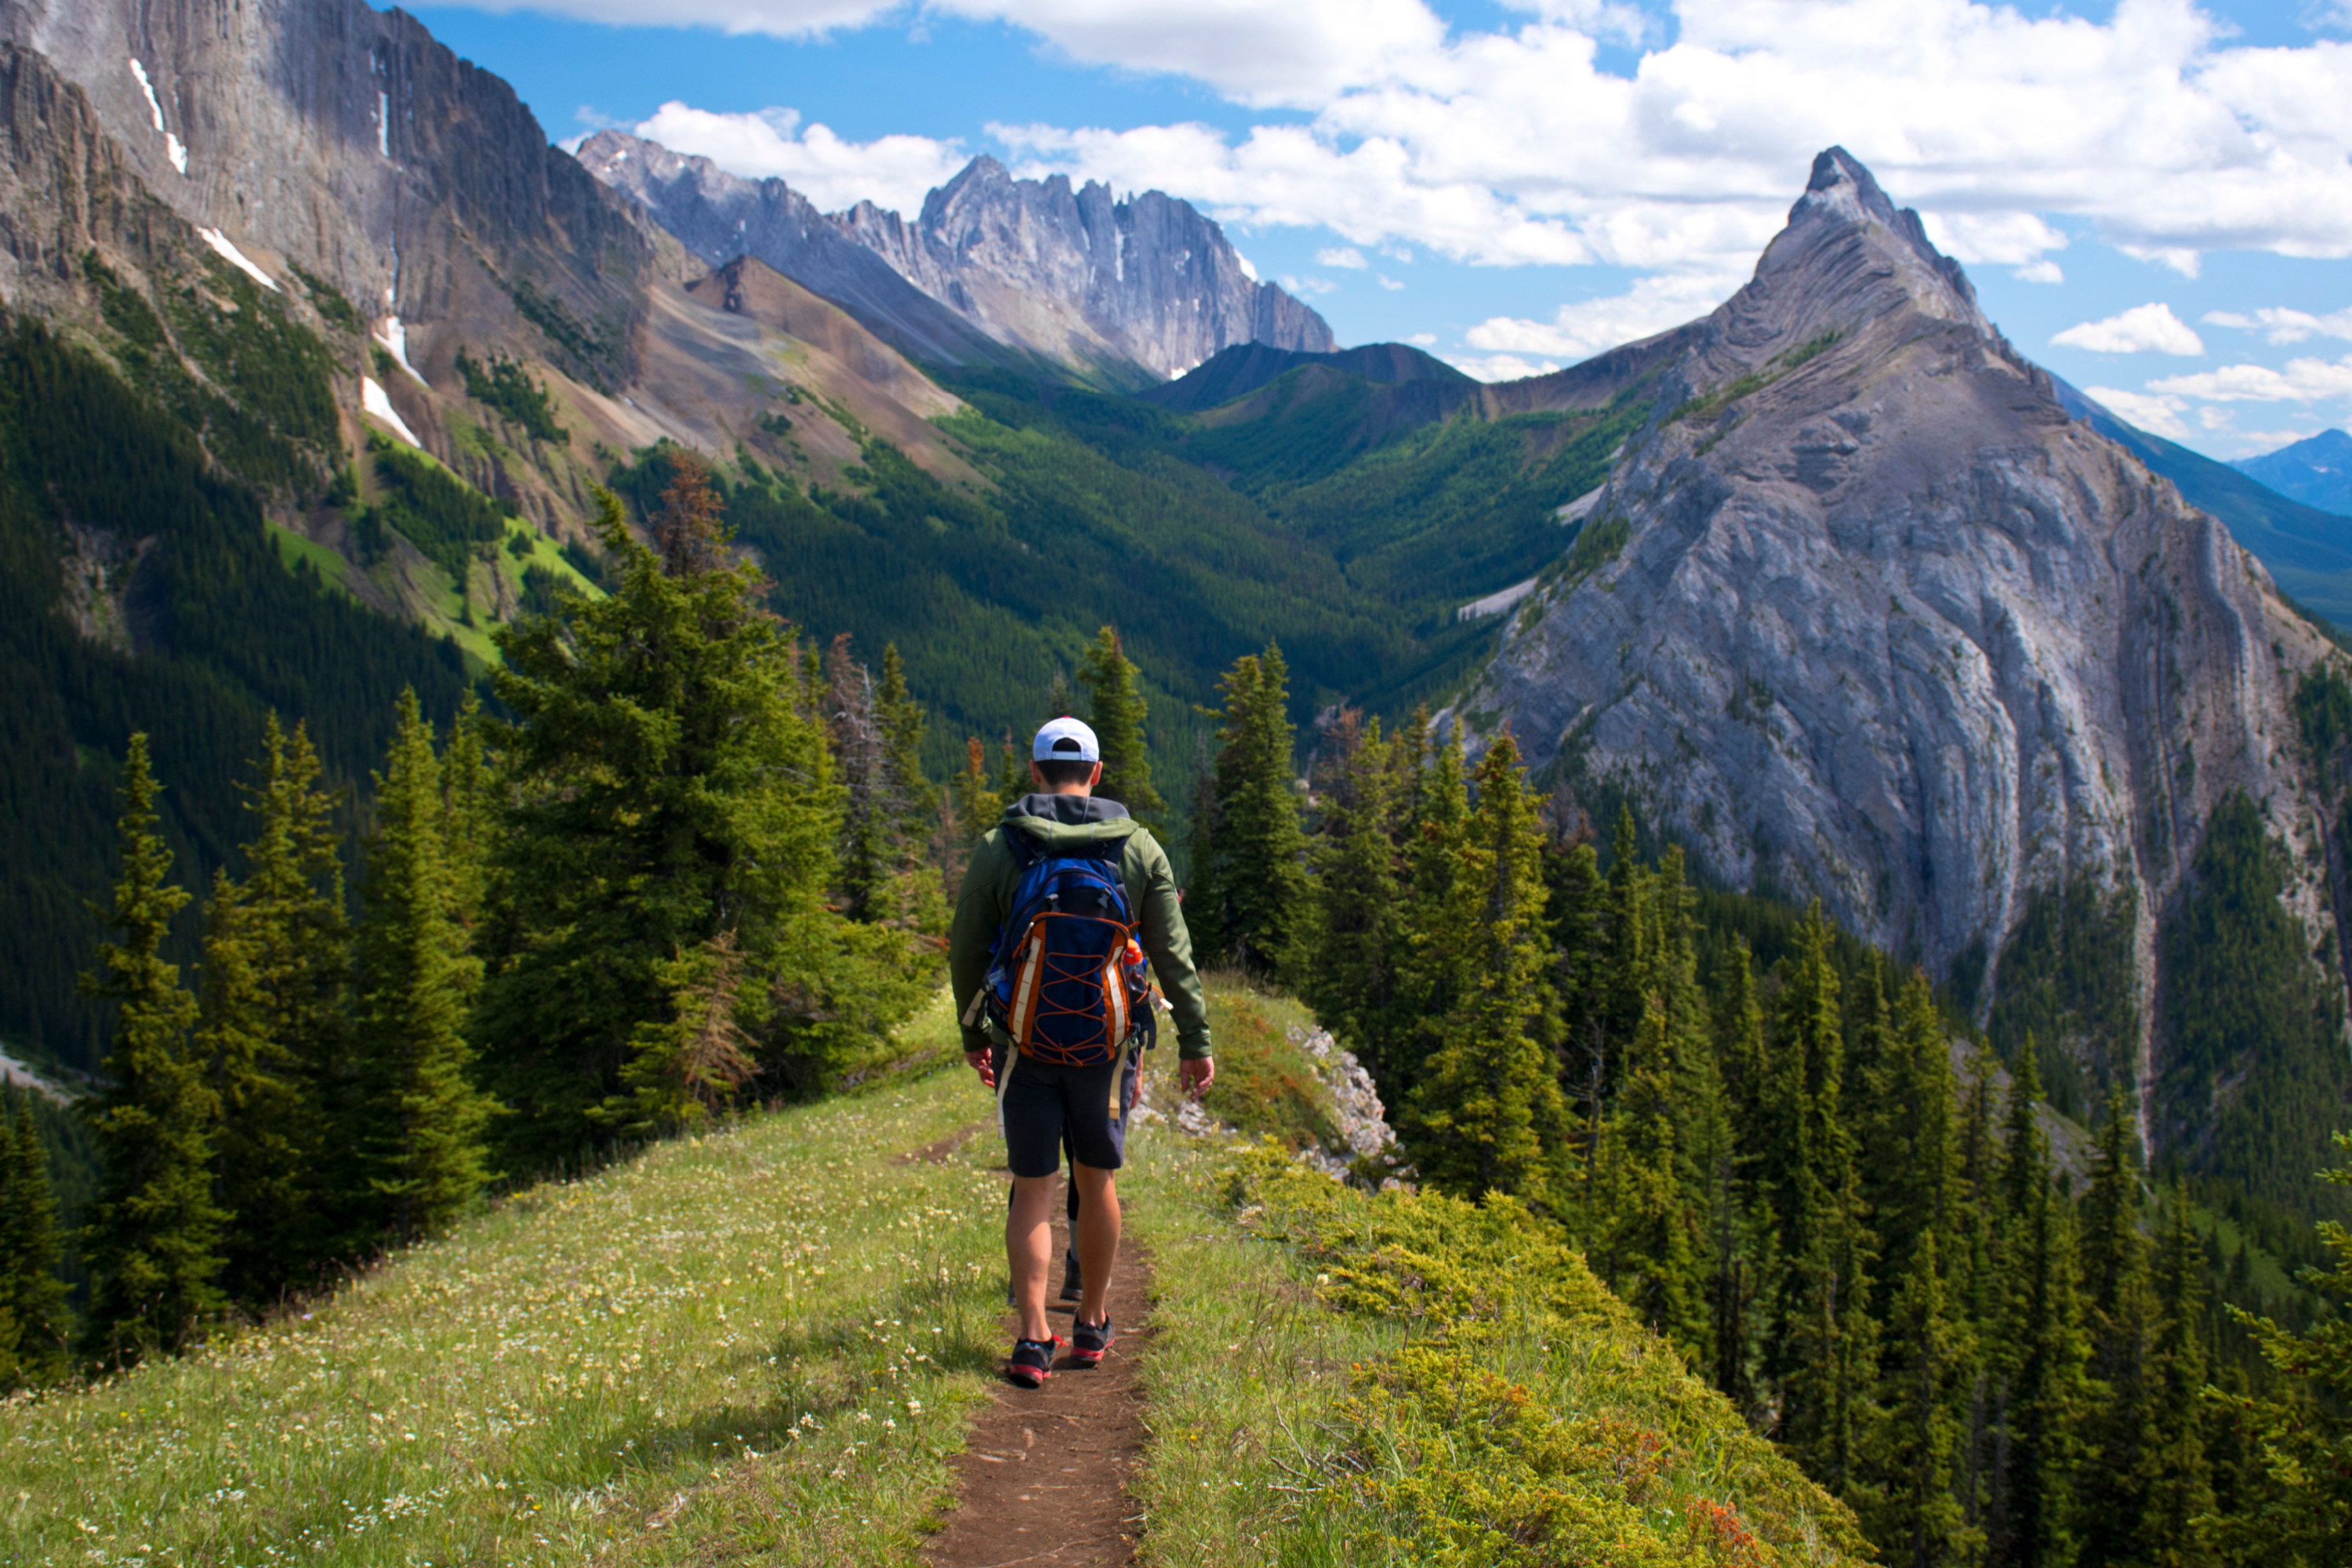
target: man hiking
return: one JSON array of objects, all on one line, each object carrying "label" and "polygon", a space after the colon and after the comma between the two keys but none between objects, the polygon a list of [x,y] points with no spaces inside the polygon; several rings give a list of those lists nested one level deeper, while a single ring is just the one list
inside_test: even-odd
[{"label": "man hiking", "polygon": [[1075,1365],[1096,1365],[1116,1339],[1106,1300],[1121,1225],[1114,1182],[1139,1086],[1139,1038],[1147,1033],[1158,989],[1164,989],[1179,1031],[1181,1082],[1196,1098],[1213,1079],[1208,1016],[1165,850],[1116,802],[1092,798],[1102,773],[1097,739],[1087,724],[1065,716],[1045,725],[1034,737],[1031,772],[1037,791],[1013,803],[975,851],[961,884],[950,937],[950,980],[969,1063],[996,1096],[1013,1181],[1005,1238],[1019,1326],[1008,1374],[1033,1389],[1047,1380],[1064,1342],[1048,1328],[1045,1305],[1054,1180],[1066,1142],[1077,1209],[1072,1227],[1083,1285],[1069,1351]]}]

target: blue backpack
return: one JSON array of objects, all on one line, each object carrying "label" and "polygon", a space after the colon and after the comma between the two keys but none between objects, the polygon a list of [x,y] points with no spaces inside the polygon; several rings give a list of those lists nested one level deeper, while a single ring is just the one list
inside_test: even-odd
[{"label": "blue backpack", "polygon": [[1003,838],[1022,868],[1008,918],[997,939],[982,993],[991,1015],[1024,1054],[1051,1064],[1080,1068],[1118,1060],[1130,1038],[1151,1024],[1151,985],[1118,866],[1122,845],[1117,840],[1045,855],[1027,834],[1007,827]]}]

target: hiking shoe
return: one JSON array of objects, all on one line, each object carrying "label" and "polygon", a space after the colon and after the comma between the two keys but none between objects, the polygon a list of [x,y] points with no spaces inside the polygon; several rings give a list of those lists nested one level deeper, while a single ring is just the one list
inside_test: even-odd
[{"label": "hiking shoe", "polygon": [[1071,1357],[1074,1363],[1085,1366],[1097,1365],[1117,1339],[1116,1330],[1107,1315],[1100,1324],[1075,1323]]},{"label": "hiking shoe", "polygon": [[1074,1248],[1066,1251],[1065,1278],[1060,1289],[1060,1299],[1066,1301],[1076,1301],[1082,1299],[1083,1294],[1081,1268],[1077,1255]]},{"label": "hiking shoe", "polygon": [[1013,1382],[1028,1388],[1037,1388],[1050,1376],[1055,1357],[1065,1342],[1057,1334],[1044,1341],[1017,1339],[1007,1370],[1009,1375]]}]

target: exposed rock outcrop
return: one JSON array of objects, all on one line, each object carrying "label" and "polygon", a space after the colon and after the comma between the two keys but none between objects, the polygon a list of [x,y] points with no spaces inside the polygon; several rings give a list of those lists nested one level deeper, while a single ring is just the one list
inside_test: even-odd
[{"label": "exposed rock outcrop", "polygon": [[992,342],[1078,368],[1140,369],[1157,379],[1180,374],[1231,344],[1256,342],[1285,349],[1329,352],[1333,338],[1319,315],[1276,286],[1255,279],[1215,224],[1186,203],[1153,191],[1120,203],[1098,182],[1074,188],[1066,177],[1018,181],[992,158],[979,158],[928,198],[914,222],[866,203],[827,216],[780,180],[750,181],[624,132],[604,131],[587,140],[578,157],[599,178],[632,195],[697,254],[715,265],[746,253],[840,304],[904,351],[956,361],[975,357],[967,336],[915,305],[884,279],[895,277]]},{"label": "exposed rock outcrop", "polygon": [[[2298,849],[2311,830],[2290,694],[2326,645],[2225,528],[2061,405],[2048,376],[2018,354],[1985,318],[1965,277],[1846,153],[1831,150],[1743,290],[1706,319],[1562,374],[1578,400],[1638,387],[1657,410],[1455,712],[1475,740],[1509,724],[1531,761],[1593,806],[1624,791],[1727,883],[1817,897],[1847,927],[1948,975],[1997,956],[2032,890],[2079,879],[2136,899],[2145,1030],[2156,926],[2220,797],[2242,787]],[[2299,896],[2315,931],[2328,920],[2315,881]]]}]

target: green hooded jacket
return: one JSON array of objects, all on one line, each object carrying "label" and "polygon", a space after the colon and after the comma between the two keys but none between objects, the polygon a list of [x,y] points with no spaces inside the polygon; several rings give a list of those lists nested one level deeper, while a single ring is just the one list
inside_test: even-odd
[{"label": "green hooded jacket", "polygon": [[[1159,843],[1116,802],[1066,795],[1030,795],[1008,806],[999,826],[985,836],[971,858],[960,890],[950,931],[949,956],[952,995],[960,1020],[971,1014],[972,999],[982,987],[995,942],[1011,910],[1021,872],[1006,835],[1026,833],[1043,849],[1124,839],[1119,871],[1153,976],[1173,1010],[1181,1058],[1193,1059],[1213,1054],[1207,1010],[1169,859]],[[966,1051],[985,1050],[1001,1032],[986,1022],[962,1026]]]}]

